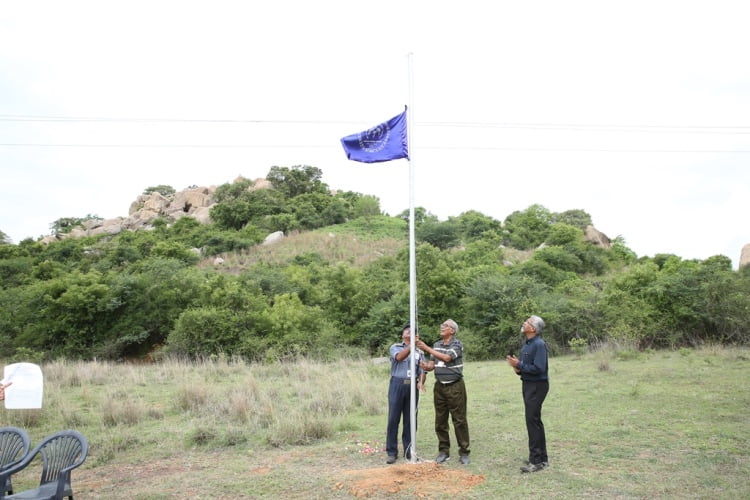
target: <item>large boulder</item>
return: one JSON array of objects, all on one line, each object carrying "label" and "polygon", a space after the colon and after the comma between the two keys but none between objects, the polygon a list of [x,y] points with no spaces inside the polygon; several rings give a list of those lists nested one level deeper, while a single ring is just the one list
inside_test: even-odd
[{"label": "large boulder", "polygon": [[166,208],[170,205],[171,200],[158,192],[152,192],[148,198],[144,202],[143,206],[141,210],[147,210],[159,214],[164,212]]},{"label": "large boulder", "polygon": [[262,244],[263,245],[268,245],[273,244],[279,241],[284,238],[284,234],[282,231],[278,231],[268,235],[264,240]]},{"label": "large boulder", "polygon": [[210,206],[213,202],[211,194],[208,188],[193,188],[179,192],[174,195],[174,199],[169,206],[167,213],[171,215],[177,212],[181,212],[185,214],[192,215],[196,210]]},{"label": "large boulder", "polygon": [[603,233],[599,231],[591,225],[588,225],[584,231],[584,240],[605,248],[611,248],[611,242],[610,238]]},{"label": "large boulder", "polygon": [[745,244],[747,245],[744,245],[741,251],[739,266],[741,268],[745,266],[750,264],[750,244]]},{"label": "large boulder", "polygon": [[114,219],[109,219],[105,220],[99,225],[89,230],[88,233],[91,236],[102,234],[112,234],[112,235],[120,233],[123,229],[123,218],[116,218]]},{"label": "large boulder", "polygon": [[205,207],[200,207],[194,211],[191,215],[193,217],[199,222],[205,224],[211,222],[210,215],[210,210],[213,205]]},{"label": "large boulder", "polygon": [[[40,241],[45,243],[71,237],[77,238],[102,234],[117,234],[124,230],[148,230],[153,229],[153,220],[159,217],[163,217],[170,221],[174,221],[186,216],[194,217],[199,223],[210,223],[210,209],[215,205],[214,196],[217,186],[203,187],[192,186],[167,197],[156,191],[149,194],[140,194],[130,206],[127,217],[122,217],[106,220],[90,219],[65,234],[47,236]],[[251,188],[259,188],[272,187],[269,182],[259,178]],[[238,180],[245,179],[239,176]]]},{"label": "large boulder", "polygon": [[134,202],[132,202],[129,208],[128,215],[132,215],[133,214],[142,208],[145,202],[149,197],[148,195],[139,195]]},{"label": "large boulder", "polygon": [[273,189],[273,184],[265,178],[257,178],[253,183],[248,189],[248,190],[252,191],[262,189]]}]

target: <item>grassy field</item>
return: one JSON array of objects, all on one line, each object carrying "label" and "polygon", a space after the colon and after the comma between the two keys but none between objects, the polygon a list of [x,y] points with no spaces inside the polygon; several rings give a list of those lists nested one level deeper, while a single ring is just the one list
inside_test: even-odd
[{"label": "grassy field", "polygon": [[[35,444],[46,434],[65,428],[77,428],[89,438],[91,449],[87,462],[72,474],[76,499],[259,498],[445,497],[468,498],[750,498],[750,392],[745,385],[750,369],[750,349],[709,347],[697,350],[640,352],[607,350],[551,359],[551,389],[543,410],[551,468],[528,476],[518,472],[527,451],[519,380],[504,362],[467,362],[465,370],[469,396],[469,420],[472,443],[472,464],[464,467],[454,458],[443,467],[431,463],[437,453],[433,429],[432,382],[421,398],[417,451],[425,463],[385,465],[384,443],[388,365],[365,360],[344,360],[330,365],[305,361],[272,365],[251,365],[223,358],[199,363],[172,361],[150,365],[124,365],[95,362],[57,362],[44,365],[45,395],[43,411],[0,410],[3,424],[26,427]],[[38,466],[13,478],[17,492],[38,483]]]}]

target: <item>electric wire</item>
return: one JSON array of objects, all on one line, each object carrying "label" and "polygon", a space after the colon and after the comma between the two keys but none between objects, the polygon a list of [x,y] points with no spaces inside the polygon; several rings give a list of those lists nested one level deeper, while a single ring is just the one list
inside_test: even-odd
[{"label": "electric wire", "polygon": [[[652,125],[561,123],[511,123],[489,122],[415,122],[416,126],[448,128],[537,130],[548,130],[570,132],[699,134],[738,135],[750,134],[750,126],[706,125]],[[17,114],[0,114],[0,122],[109,123],[177,123],[200,124],[323,125],[351,125],[364,122],[333,120],[289,120],[206,118],[167,118],[39,115]],[[150,148],[169,149],[183,148],[190,149],[316,149],[337,148],[338,144],[173,144],[58,143],[37,142],[1,142],[0,147],[37,148],[123,148],[146,149]],[[750,150],[736,149],[646,149],[537,147],[489,146],[458,146],[421,144],[419,148],[427,150],[556,152],[625,153],[646,153],[747,154]]]}]

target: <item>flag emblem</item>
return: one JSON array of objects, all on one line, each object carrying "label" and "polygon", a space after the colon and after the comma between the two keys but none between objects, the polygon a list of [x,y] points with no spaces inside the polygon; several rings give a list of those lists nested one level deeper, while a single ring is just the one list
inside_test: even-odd
[{"label": "flag emblem", "polygon": [[403,158],[408,158],[408,146],[406,120],[406,111],[385,122],[364,131],[347,136],[340,140],[349,160],[368,163],[383,162]]}]

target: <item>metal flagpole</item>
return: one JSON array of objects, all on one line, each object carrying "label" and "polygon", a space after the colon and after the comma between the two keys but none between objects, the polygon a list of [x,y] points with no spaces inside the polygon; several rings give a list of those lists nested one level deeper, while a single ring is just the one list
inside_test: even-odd
[{"label": "metal flagpole", "polygon": [[411,349],[410,372],[411,377],[410,390],[410,407],[411,463],[416,463],[417,459],[416,436],[416,379],[416,354],[415,336],[418,329],[416,314],[416,273],[414,195],[414,154],[412,129],[413,117],[412,97],[413,89],[413,53],[408,53],[408,94],[407,117],[407,135],[409,171],[409,256],[410,270],[409,274],[410,290],[410,337]]}]

